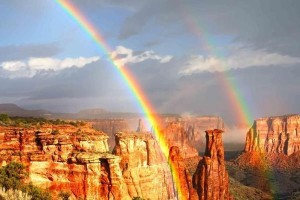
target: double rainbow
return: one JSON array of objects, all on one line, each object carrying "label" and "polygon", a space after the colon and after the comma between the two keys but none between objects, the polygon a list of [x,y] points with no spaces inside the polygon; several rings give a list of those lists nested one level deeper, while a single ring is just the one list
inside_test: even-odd
[{"label": "double rainbow", "polygon": [[[163,154],[167,158],[169,154],[169,146],[163,134],[159,131],[158,127],[158,121],[155,116],[155,111],[148,99],[133,76],[127,68],[115,58],[111,54],[112,50],[107,43],[101,34],[100,31],[95,28],[80,11],[77,7],[68,0],[55,0],[56,3],[73,19],[94,41],[102,51],[108,55],[108,59],[111,63],[117,70],[120,76],[127,85],[130,91],[135,98],[142,111],[147,119],[149,123],[153,128],[153,131],[157,140],[159,143]],[[244,121],[248,127],[251,125],[252,119],[249,111],[247,108],[246,103],[242,95],[238,91],[237,85],[234,81],[229,78],[228,79],[229,75],[224,73],[219,73],[219,79],[224,87],[229,97],[236,114],[237,119],[242,119],[243,123]],[[173,180],[177,194],[178,198],[183,199],[187,199],[182,194],[178,171],[177,171],[175,166],[170,162],[170,167],[172,172]],[[212,50],[213,46],[208,42],[209,40],[206,41],[204,33],[195,22],[194,20],[187,20],[191,23],[191,27],[193,27],[196,34],[203,38],[208,49]]]}]

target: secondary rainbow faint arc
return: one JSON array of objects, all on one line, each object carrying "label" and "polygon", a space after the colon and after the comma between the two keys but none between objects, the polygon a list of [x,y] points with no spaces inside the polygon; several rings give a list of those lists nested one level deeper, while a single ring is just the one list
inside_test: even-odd
[{"label": "secondary rainbow faint arc", "polygon": [[[227,70],[224,63],[220,63],[222,64],[215,70],[220,72],[216,72],[218,79],[222,84],[222,85],[225,90],[227,96],[236,116],[237,122],[241,122],[247,125],[247,128],[251,127],[253,120],[252,116],[246,101],[234,79],[231,78],[230,70]],[[183,17],[189,29],[197,38],[201,40],[202,44],[207,52],[215,56],[221,60],[223,60],[224,56],[219,54],[215,49],[213,43],[207,35],[206,31],[202,27],[195,19],[197,18],[193,16],[193,11],[185,7],[183,11]]]},{"label": "secondary rainbow faint arc", "polygon": [[[251,127],[253,119],[251,115],[250,111],[245,99],[240,90],[237,83],[230,77],[230,71],[222,68],[220,72],[216,72],[219,80],[222,84],[222,85],[225,90],[234,111],[237,119],[241,119],[243,123],[247,124],[247,128]],[[224,56],[219,54],[215,49],[213,44],[208,37],[206,32],[198,22],[196,21],[196,17],[193,17],[193,12],[190,10],[187,11],[188,7],[185,7],[184,13],[188,13],[187,15],[183,14],[187,24],[191,32],[199,39],[201,39],[206,50],[211,54],[218,57],[219,59],[223,59]],[[264,175],[271,181],[271,177],[274,177],[274,172],[272,168],[265,171]],[[273,182],[269,181],[269,185],[273,193],[279,189]],[[261,165],[260,169],[264,169],[266,167]],[[264,162],[261,164],[265,165],[268,163]],[[220,67],[225,67],[223,63]],[[274,194],[274,199],[278,198]]]},{"label": "secondary rainbow faint arc", "polygon": [[[86,18],[80,11],[80,10],[73,5],[69,0],[55,0],[56,3],[75,20],[80,27],[90,36],[101,49],[103,52],[107,53],[109,57],[109,61],[117,68],[117,70],[124,81],[133,95],[136,99],[139,105],[143,111],[148,121],[153,128],[153,131],[160,145],[162,152],[167,159],[169,152],[169,147],[165,137],[158,129],[158,124],[154,114],[156,113],[154,109],[148,100],[146,96],[139,86],[139,85],[129,70],[116,59],[111,55],[112,50],[106,42],[104,38],[101,34],[99,30],[95,29],[94,27]],[[173,181],[175,185],[178,196],[181,199],[186,199],[182,195],[178,172],[171,162],[170,165],[172,173]]]}]

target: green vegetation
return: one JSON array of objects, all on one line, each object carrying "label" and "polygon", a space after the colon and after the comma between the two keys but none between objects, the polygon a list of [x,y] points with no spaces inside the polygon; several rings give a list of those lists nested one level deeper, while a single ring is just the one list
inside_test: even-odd
[{"label": "green vegetation", "polygon": [[64,125],[81,126],[85,125],[85,122],[81,121],[66,121],[58,119],[54,120],[50,120],[43,118],[37,117],[39,118],[33,117],[10,117],[6,114],[0,114],[0,125],[15,126],[29,127],[30,126],[40,126],[46,124],[60,125]]},{"label": "green vegetation", "polygon": [[54,130],[50,133],[53,135],[58,135],[59,134],[59,130]]},{"label": "green vegetation", "polygon": [[145,200],[143,198],[139,197],[133,197],[133,199],[131,200]]},{"label": "green vegetation", "polygon": [[58,196],[63,200],[69,200],[71,194],[69,192],[65,192],[64,191],[60,192]]},{"label": "green vegetation", "polygon": [[41,189],[31,184],[32,183],[26,184],[25,185],[24,180],[28,175],[25,170],[25,166],[20,163],[14,162],[12,162],[7,165],[3,167],[0,168],[0,188],[3,188],[6,192],[13,191],[21,191],[25,194],[27,194],[32,197],[30,198],[33,200],[50,200],[52,199],[51,194],[47,191]]}]

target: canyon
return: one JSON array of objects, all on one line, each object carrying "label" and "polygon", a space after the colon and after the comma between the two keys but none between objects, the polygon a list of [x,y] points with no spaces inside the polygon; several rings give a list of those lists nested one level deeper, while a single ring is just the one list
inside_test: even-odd
[{"label": "canyon", "polygon": [[[194,200],[198,199],[197,189],[198,185],[192,185],[192,175],[188,173],[186,159],[200,160],[197,150],[188,143],[190,139],[186,122],[176,120],[166,123],[162,130],[170,147],[170,155],[163,155],[159,145],[152,133],[144,131],[140,120],[137,131],[129,131],[127,126],[121,121],[101,121],[102,127],[114,134],[115,145],[111,154],[108,141],[109,137],[104,131],[95,130],[91,122],[81,123],[52,124],[46,123],[34,125],[0,125],[0,165],[4,166],[13,160],[24,164],[29,175],[27,182],[31,182],[36,186],[49,189],[55,198],[61,191],[71,193],[70,199],[109,199],[124,200],[136,198],[164,200],[176,198]],[[173,181],[176,177],[180,182],[180,190],[176,188]],[[176,170],[178,176],[174,177],[171,170]],[[170,164],[177,167],[170,169]]]}]

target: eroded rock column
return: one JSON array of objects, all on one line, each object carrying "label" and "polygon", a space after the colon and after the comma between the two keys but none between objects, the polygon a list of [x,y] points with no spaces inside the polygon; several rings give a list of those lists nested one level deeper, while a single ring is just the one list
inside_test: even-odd
[{"label": "eroded rock column", "polygon": [[228,189],[228,174],[225,168],[224,157],[224,149],[223,145],[222,136],[223,131],[219,129],[212,130],[208,130],[204,132],[206,132],[206,147],[205,154],[203,158],[199,163],[196,171],[193,177],[193,187],[198,191],[199,200],[221,200],[230,199]]}]

